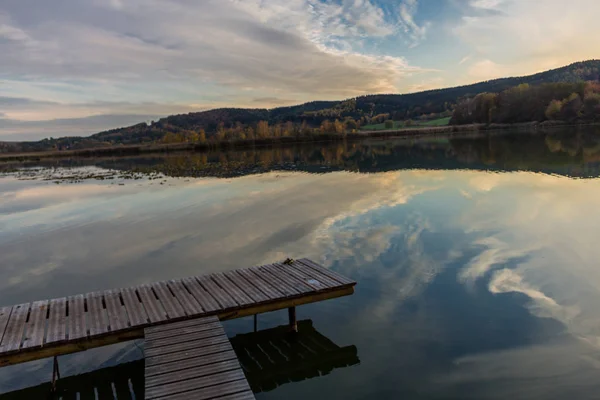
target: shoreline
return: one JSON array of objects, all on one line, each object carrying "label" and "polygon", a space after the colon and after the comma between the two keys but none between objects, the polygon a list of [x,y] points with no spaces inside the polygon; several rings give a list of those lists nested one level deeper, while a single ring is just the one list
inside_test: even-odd
[{"label": "shoreline", "polygon": [[35,161],[47,159],[82,157],[121,156],[184,152],[199,152],[248,149],[273,146],[286,146],[303,144],[362,140],[371,138],[378,139],[382,138],[417,139],[442,136],[447,137],[453,137],[457,134],[480,133],[491,133],[496,131],[519,130],[537,131],[541,129],[562,128],[576,128],[586,126],[600,126],[600,123],[573,124],[565,123],[529,122],[531,123],[507,124],[482,124],[460,125],[433,127],[409,128],[390,130],[364,131],[342,135],[336,134],[321,134],[309,136],[269,138],[249,140],[197,143],[155,144],[122,145],[71,150],[61,150],[19,153],[0,153],[0,162],[15,161]]}]

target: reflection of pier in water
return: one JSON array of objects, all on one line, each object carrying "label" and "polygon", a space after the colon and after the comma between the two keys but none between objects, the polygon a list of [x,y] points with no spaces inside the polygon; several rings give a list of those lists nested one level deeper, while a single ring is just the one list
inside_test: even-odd
[{"label": "reflection of pier in water", "polygon": [[[340,347],[316,330],[310,320],[306,320],[298,322],[298,334],[290,335],[288,325],[251,333],[237,335],[230,340],[254,393],[270,391],[286,383],[301,381],[326,375],[335,369],[355,365],[360,362],[355,346]],[[82,400],[91,399],[133,399],[140,400],[144,398],[144,359],[79,375],[63,378],[58,381],[58,398],[65,400],[78,399]],[[0,400],[41,399],[50,398],[51,384],[47,383],[41,385],[0,395]]]},{"label": "reflection of pier in water", "polygon": [[230,340],[253,391],[257,393],[270,391],[286,383],[301,381],[326,375],[336,369],[359,364],[356,346],[339,347],[329,339],[317,331],[310,320],[306,320],[298,322],[298,334],[291,336],[287,325],[252,333],[238,335]]},{"label": "reflection of pier in water", "polygon": [[[140,400],[144,398],[144,359],[130,362],[84,374],[62,378],[57,383],[58,392],[55,398],[65,400],[93,400],[133,399]],[[43,399],[53,399],[50,394],[53,385],[49,382],[41,385],[0,395],[0,400]]]}]

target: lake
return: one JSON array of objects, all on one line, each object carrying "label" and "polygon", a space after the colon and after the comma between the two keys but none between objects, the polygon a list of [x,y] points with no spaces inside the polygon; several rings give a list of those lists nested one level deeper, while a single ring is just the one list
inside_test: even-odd
[{"label": "lake", "polygon": [[[600,390],[600,159],[600,131],[526,133],[419,140],[381,140],[213,153],[84,160],[62,160],[0,167],[0,305],[5,305],[268,263],[305,256],[358,281],[355,295],[298,308],[298,319],[312,321],[313,328],[340,347],[354,346],[359,361],[257,393],[257,399],[565,399],[596,399]],[[74,375],[141,358],[141,341],[60,357],[62,375]],[[0,394],[38,384],[51,379],[51,359],[0,369]],[[260,330],[287,323],[286,310],[258,316]],[[251,317],[225,323],[230,338],[253,330]]]}]

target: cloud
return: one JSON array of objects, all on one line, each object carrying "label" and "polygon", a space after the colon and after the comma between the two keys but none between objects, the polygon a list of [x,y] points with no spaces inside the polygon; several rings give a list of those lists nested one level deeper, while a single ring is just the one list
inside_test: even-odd
[{"label": "cloud", "polygon": [[417,46],[420,42],[426,38],[427,32],[430,26],[430,22],[426,22],[422,25],[418,25],[415,21],[415,15],[417,11],[418,4],[418,0],[405,0],[400,5],[399,11],[400,17],[399,24],[407,35],[411,42],[409,46],[413,47]]},{"label": "cloud", "polygon": [[[426,29],[415,21],[416,1],[408,0],[388,9],[370,0],[321,1],[317,0],[231,0],[198,2],[154,0],[105,1],[89,0],[59,0],[49,3],[24,0],[5,7],[0,16],[0,51],[3,55],[3,78],[7,96],[32,98],[41,101],[58,101],[68,105],[117,100],[130,103],[225,104],[245,105],[257,98],[323,98],[337,99],[368,93],[395,92],[404,79],[422,71],[399,56],[366,51],[361,46],[365,40],[374,41],[404,36],[413,43],[424,38]],[[38,119],[31,115],[13,116],[9,118]]]},{"label": "cloud", "polygon": [[546,0],[541,7],[540,2],[535,0],[504,1],[496,0],[475,0],[469,2],[470,7],[454,30],[459,39],[474,51],[473,62],[468,70],[468,76],[471,81],[509,75],[524,75],[562,66],[575,61],[598,58],[594,39],[600,35],[600,27],[596,22],[595,16],[600,12],[600,3],[594,0],[581,0],[571,7],[565,8],[565,2],[558,0]]},{"label": "cloud", "polygon": [[133,115],[98,115],[80,118],[60,119],[41,121],[23,121],[0,118],[0,141],[18,141],[37,140],[43,138],[69,136],[87,136],[102,131],[118,127],[128,126],[146,121],[146,122],[158,119],[159,115],[145,115],[135,114]]}]

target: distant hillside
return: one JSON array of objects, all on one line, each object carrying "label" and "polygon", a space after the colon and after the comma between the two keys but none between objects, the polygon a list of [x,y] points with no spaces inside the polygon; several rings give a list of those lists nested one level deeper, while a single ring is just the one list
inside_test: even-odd
[{"label": "distant hillside", "polygon": [[25,151],[31,151],[65,147],[72,148],[103,146],[114,144],[136,144],[153,142],[159,140],[169,133],[187,136],[203,132],[208,138],[225,129],[242,129],[239,127],[251,127],[255,130],[259,121],[266,121],[271,125],[286,123],[303,124],[312,127],[319,127],[326,120],[344,120],[350,118],[358,121],[359,125],[382,122],[387,119],[398,120],[408,120],[430,115],[434,117],[450,117],[458,104],[481,93],[498,93],[521,84],[537,85],[550,83],[565,82],[600,81],[600,60],[590,60],[529,76],[498,79],[464,86],[407,94],[390,94],[368,95],[342,101],[317,101],[295,106],[270,109],[247,109],[227,108],[170,116],[148,124],[144,123],[98,133],[88,138],[64,138],[37,142],[21,143],[19,147]]}]

